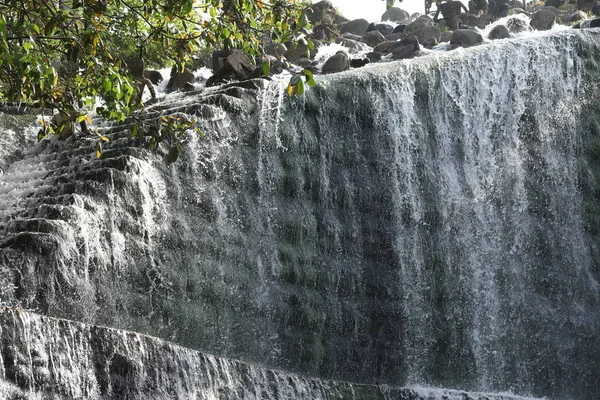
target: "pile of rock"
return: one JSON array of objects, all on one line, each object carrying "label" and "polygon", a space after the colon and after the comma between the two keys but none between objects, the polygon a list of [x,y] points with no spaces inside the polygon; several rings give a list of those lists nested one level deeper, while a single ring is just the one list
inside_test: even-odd
[{"label": "pile of rock", "polygon": [[[284,68],[288,62],[301,68],[309,68],[318,73],[335,73],[386,59],[407,59],[423,54],[421,48],[432,48],[443,42],[449,42],[449,48],[472,46],[482,43],[484,39],[480,30],[500,17],[511,15],[504,24],[495,26],[486,37],[491,40],[508,38],[517,33],[529,30],[550,30],[556,23],[567,24],[586,19],[586,14],[571,4],[563,4],[565,0],[547,0],[545,4],[526,11],[521,1],[490,0],[489,7],[486,0],[472,0],[469,11],[461,4],[454,4],[459,13],[444,13],[452,1],[440,4],[441,15],[411,15],[397,7],[389,8],[382,16],[382,23],[371,23],[364,19],[349,20],[338,14],[330,1],[324,0],[314,4],[306,11],[313,28],[296,41],[284,44],[272,42],[269,38],[265,38],[265,58],[270,58],[272,63],[281,63]],[[212,65],[206,65],[215,71],[214,75],[206,82],[207,86],[219,84],[231,80],[243,80],[260,77],[263,71],[249,58],[240,52],[216,52],[212,58]],[[314,59],[320,46],[330,43],[336,43],[344,47],[346,51],[339,51],[327,60],[319,70]],[[171,78],[178,81],[177,88],[184,88],[192,83],[193,76],[180,77],[175,75]],[[530,23],[516,14],[526,14],[530,19]],[[588,0],[577,0],[582,3]]]}]

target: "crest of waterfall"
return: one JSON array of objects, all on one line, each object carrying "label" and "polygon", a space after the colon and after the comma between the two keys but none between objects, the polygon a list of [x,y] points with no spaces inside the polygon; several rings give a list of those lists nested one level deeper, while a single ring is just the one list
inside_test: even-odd
[{"label": "crest of waterfall", "polygon": [[[317,85],[301,97],[287,98],[283,81],[231,85],[197,94],[173,95],[149,111],[149,119],[161,112],[182,113],[199,120],[204,138],[189,134],[179,161],[167,165],[161,152],[147,152],[129,137],[129,125],[100,128],[110,139],[100,160],[94,159],[94,139],[60,141],[51,139],[34,146],[13,128],[2,140],[0,187],[0,303],[38,313],[4,312],[3,343],[19,340],[18,350],[0,350],[4,380],[34,394],[46,375],[61,376],[61,395],[98,397],[125,392],[138,399],[148,381],[174,398],[218,398],[223,393],[242,398],[359,398],[363,386],[329,383],[304,376],[358,382],[386,399],[463,398],[469,389],[472,398],[504,398],[487,392],[575,399],[593,398],[600,369],[600,257],[599,250],[600,108],[596,99],[600,58],[597,32],[565,30],[383,64],[317,78]],[[74,365],[48,362],[54,348],[62,348]],[[57,317],[119,329],[98,328],[46,318]],[[175,343],[170,344],[121,330],[137,331]],[[170,371],[146,367],[152,363],[170,365]],[[58,338],[75,337],[66,348]],[[409,384],[410,395],[395,388]],[[31,361],[36,346],[41,361]],[[202,389],[190,381],[209,382]],[[238,363],[220,356],[257,364]]]}]

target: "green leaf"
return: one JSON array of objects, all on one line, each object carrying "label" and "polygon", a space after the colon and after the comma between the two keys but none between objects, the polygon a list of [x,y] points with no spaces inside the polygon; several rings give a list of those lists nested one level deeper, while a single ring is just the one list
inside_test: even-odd
[{"label": "green leaf", "polygon": [[135,138],[138,134],[138,129],[137,125],[133,125],[131,131],[130,137],[133,138]]},{"label": "green leaf", "polygon": [[107,93],[111,92],[112,87],[112,83],[108,80],[104,80],[103,85],[103,90]]},{"label": "green leaf", "polygon": [[180,154],[179,148],[177,146],[173,146],[169,151],[166,158],[167,162],[171,163],[176,161],[178,158]]},{"label": "green leaf", "polygon": [[315,46],[313,42],[311,41],[313,40],[307,39],[306,42],[307,46],[310,50],[314,50],[315,48]]},{"label": "green leaf", "polygon": [[299,74],[294,74],[290,79],[289,84],[293,86],[295,86],[299,84],[297,83],[301,81],[301,75]]},{"label": "green leaf", "polygon": [[303,80],[300,80],[297,85],[297,94],[299,95],[303,95],[304,93],[304,85],[302,81]]},{"label": "green leaf", "polygon": [[31,24],[30,27],[30,29],[39,35],[40,33],[40,28],[35,24]]},{"label": "green leaf", "polygon": [[267,60],[263,62],[262,67],[262,72],[263,76],[270,76],[270,62],[271,61]]},{"label": "green leaf", "polygon": [[216,18],[216,11],[215,7],[211,6],[209,9],[209,14],[212,18]]},{"label": "green leaf", "polygon": [[312,71],[308,70],[309,69],[304,69],[302,73],[305,75],[306,79],[306,83],[311,87],[317,86],[315,81],[314,78]]}]

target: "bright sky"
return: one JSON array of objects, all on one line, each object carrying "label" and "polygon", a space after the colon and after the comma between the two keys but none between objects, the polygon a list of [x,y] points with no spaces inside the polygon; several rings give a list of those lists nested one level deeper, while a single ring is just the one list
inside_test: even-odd
[{"label": "bright sky", "polygon": [[[361,18],[367,19],[369,22],[380,21],[381,16],[386,10],[386,0],[330,0],[338,9],[342,15],[351,20]],[[424,0],[403,0],[402,2],[396,0],[395,6],[407,11],[410,15],[416,12],[424,13]],[[313,0],[314,4],[320,0]]]}]

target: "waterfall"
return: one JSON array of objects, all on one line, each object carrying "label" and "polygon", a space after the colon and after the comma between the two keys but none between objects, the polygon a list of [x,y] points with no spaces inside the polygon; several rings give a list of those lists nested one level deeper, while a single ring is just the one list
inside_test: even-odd
[{"label": "waterfall", "polygon": [[[154,388],[166,398],[464,398],[515,398],[519,395],[563,399],[593,399],[600,371],[600,278],[598,182],[600,178],[600,115],[596,95],[600,57],[596,31],[565,30],[428,55],[417,59],[378,64],[317,79],[317,85],[300,97],[288,98],[281,80],[230,85],[200,93],[172,96],[150,110],[149,119],[164,113],[182,113],[198,119],[204,137],[189,133],[180,161],[169,165],[160,151],[148,152],[128,136],[130,125],[100,127],[110,139],[100,160],[94,158],[94,139],[47,140],[35,145],[12,127],[0,156],[0,233],[0,304],[30,311],[4,310],[1,354],[5,389],[42,393],[60,375],[58,394],[66,398],[117,395],[141,398]],[[63,349],[65,361],[50,362],[55,347]],[[37,347],[42,361],[27,360]],[[167,365],[158,371],[148,365]]]}]

